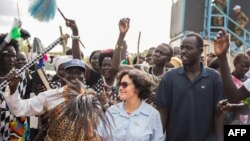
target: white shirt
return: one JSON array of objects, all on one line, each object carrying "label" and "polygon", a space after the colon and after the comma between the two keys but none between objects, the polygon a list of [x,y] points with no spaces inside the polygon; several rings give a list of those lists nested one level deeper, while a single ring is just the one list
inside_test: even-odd
[{"label": "white shirt", "polygon": [[54,108],[60,104],[65,101],[65,99],[62,93],[64,88],[64,87],[57,89],[52,89],[38,94],[38,95],[28,99],[22,99],[21,100],[20,95],[17,90],[13,95],[10,95],[10,91],[8,85],[4,93],[5,100],[8,106],[10,111],[16,116],[18,117],[23,116],[29,116],[40,115],[44,113],[49,110],[53,109]]}]

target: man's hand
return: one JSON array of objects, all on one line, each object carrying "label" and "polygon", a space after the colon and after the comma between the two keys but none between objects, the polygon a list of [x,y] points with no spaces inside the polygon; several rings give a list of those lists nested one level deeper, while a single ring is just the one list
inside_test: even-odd
[{"label": "man's hand", "polygon": [[66,20],[66,26],[71,28],[73,35],[78,35],[78,28],[75,22],[75,20],[67,19]]},{"label": "man's hand", "polygon": [[15,94],[14,93],[16,90],[18,86],[18,84],[20,81],[21,80],[22,80],[21,76],[17,74],[16,70],[11,70],[5,77],[7,78],[5,79],[9,81],[9,86],[11,94]]},{"label": "man's hand", "polygon": [[119,29],[121,34],[126,34],[127,30],[128,32],[130,20],[129,18],[124,18],[120,20],[119,23]]},{"label": "man's hand", "polygon": [[242,109],[243,107],[244,109],[244,103],[240,102],[242,103],[232,104],[233,103],[228,103],[227,99],[225,99],[220,101],[219,101],[217,106],[219,111],[222,112],[228,112],[226,111],[237,113],[241,111]]},{"label": "man's hand", "polygon": [[229,34],[223,29],[218,32],[214,41],[214,48],[216,56],[219,57],[226,55],[226,53],[229,47]]}]

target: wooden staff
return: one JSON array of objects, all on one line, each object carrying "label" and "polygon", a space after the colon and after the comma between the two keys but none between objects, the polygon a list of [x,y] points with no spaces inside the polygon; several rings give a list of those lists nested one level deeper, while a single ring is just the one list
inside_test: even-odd
[{"label": "wooden staff", "polygon": [[[66,23],[67,21],[68,20],[59,8],[57,8],[58,11],[65,21]],[[82,41],[79,39],[79,43],[81,44],[84,49],[85,47]],[[61,29],[60,28],[60,30],[61,30]],[[61,34],[62,36],[62,33]]]},{"label": "wooden staff", "polygon": [[141,31],[140,30],[138,38],[137,51],[137,64],[139,64],[139,58],[140,54],[139,53],[140,39],[141,35]]},{"label": "wooden staff", "polygon": [[[63,52],[64,56],[66,53],[66,39],[64,37],[62,41]],[[60,32],[61,37],[63,37],[63,33],[62,28],[63,27],[59,26]]]}]

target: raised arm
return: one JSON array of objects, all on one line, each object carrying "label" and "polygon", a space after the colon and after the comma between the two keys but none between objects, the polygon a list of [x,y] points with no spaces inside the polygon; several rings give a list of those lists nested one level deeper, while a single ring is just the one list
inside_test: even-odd
[{"label": "raised arm", "polygon": [[119,31],[120,31],[118,39],[116,44],[114,53],[112,59],[112,71],[113,69],[116,73],[117,72],[119,71],[120,61],[121,63],[121,58],[122,44],[127,32],[129,28],[130,19],[128,18],[124,18],[119,21]]},{"label": "raised arm", "polygon": [[72,32],[71,39],[72,37],[72,51],[73,59],[81,59],[79,60],[83,59],[81,57],[81,51],[79,45],[79,41],[80,37],[78,33],[78,28],[74,20],[67,19],[66,22],[66,26],[71,28]]},{"label": "raised arm", "polygon": [[[246,98],[250,96],[250,92],[246,89],[245,85],[238,89],[237,88],[233,82],[230,72],[230,70],[226,55],[229,47],[229,34],[224,30],[220,30],[222,31],[219,31],[214,42],[214,46],[215,54],[217,55],[219,63],[221,74],[222,81],[223,83],[223,87],[225,92],[228,97],[228,101],[231,103],[237,103]],[[249,87],[250,85],[250,81],[248,83]],[[250,88],[249,89],[250,91]]]}]

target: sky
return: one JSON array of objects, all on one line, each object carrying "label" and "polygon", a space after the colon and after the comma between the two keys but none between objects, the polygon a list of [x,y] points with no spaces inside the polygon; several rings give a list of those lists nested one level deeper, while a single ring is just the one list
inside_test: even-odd
[{"label": "sky", "polygon": [[[81,49],[84,53],[85,56],[89,56],[92,51],[99,49],[103,49],[114,48],[119,34],[118,22],[121,18],[128,17],[130,18],[130,27],[125,38],[128,46],[128,51],[131,53],[137,53],[137,48],[139,32],[141,32],[140,45],[140,52],[149,48],[160,44],[169,42],[171,11],[172,0],[57,0],[57,5],[67,18],[75,20],[78,27],[80,38],[86,48],[81,47]],[[5,33],[10,31],[15,16],[18,17],[17,6],[17,2],[19,8],[20,18],[22,22],[22,28],[28,30],[31,34],[30,42],[32,42],[34,37],[37,37],[41,39],[43,45],[46,47],[60,36],[59,26],[62,26],[63,32],[72,35],[71,30],[64,24],[66,23],[58,11],[53,19],[47,22],[41,22],[33,18],[28,12],[28,8],[32,0],[0,0],[0,33]],[[62,47],[59,45],[51,51],[62,51]],[[71,41],[69,41],[67,46],[71,46]]]}]

